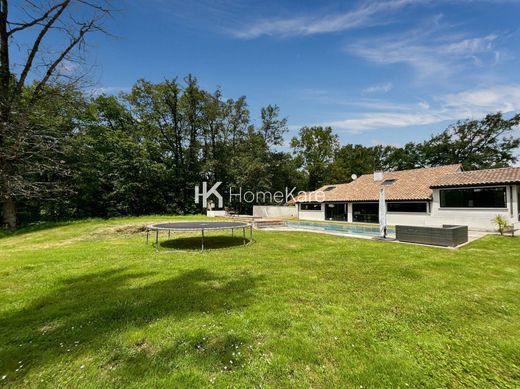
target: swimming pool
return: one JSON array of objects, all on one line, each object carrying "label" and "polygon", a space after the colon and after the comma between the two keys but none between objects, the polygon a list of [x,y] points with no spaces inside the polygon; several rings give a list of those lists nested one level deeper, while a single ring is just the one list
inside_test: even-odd
[{"label": "swimming pool", "polygon": [[[341,223],[318,222],[306,221],[286,221],[286,227],[292,229],[300,229],[314,231],[335,233],[336,234],[354,235],[371,236],[369,237],[379,236],[379,226],[377,225],[372,226]],[[395,229],[392,227],[387,227],[387,235],[391,237],[395,236]]]}]

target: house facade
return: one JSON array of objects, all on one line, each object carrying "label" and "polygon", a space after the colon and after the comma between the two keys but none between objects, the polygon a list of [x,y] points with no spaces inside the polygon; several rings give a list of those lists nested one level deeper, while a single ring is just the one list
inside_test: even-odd
[{"label": "house facade", "polygon": [[462,166],[458,164],[438,167],[415,169],[391,172],[386,172],[380,177],[371,174],[362,176],[347,184],[327,185],[296,199],[298,210],[298,218],[302,220],[330,220],[360,223],[378,223],[379,205],[379,192],[382,185],[385,189],[387,224],[418,225],[440,226],[444,224],[461,224],[477,230],[495,230],[493,219],[500,214],[511,224],[520,225],[520,168],[507,168],[470,171],[463,171]]}]

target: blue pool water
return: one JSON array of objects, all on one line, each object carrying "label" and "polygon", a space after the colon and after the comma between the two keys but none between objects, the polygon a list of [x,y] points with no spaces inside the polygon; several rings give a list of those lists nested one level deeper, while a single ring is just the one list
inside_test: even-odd
[{"label": "blue pool water", "polygon": [[[314,231],[320,231],[347,234],[371,236],[379,236],[379,225],[370,226],[350,224],[322,222],[300,221],[287,221],[287,227],[289,228],[302,229]],[[395,228],[387,228],[387,234],[392,237],[395,233]]]}]

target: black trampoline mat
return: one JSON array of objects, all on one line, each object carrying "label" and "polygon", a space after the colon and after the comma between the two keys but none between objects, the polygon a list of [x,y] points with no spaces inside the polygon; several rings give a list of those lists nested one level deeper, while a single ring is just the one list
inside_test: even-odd
[{"label": "black trampoline mat", "polygon": [[196,221],[190,222],[177,222],[161,223],[155,224],[148,226],[148,229],[153,230],[167,230],[176,231],[174,230],[193,231],[215,229],[223,229],[242,228],[249,227],[251,224],[240,222],[218,222]]}]

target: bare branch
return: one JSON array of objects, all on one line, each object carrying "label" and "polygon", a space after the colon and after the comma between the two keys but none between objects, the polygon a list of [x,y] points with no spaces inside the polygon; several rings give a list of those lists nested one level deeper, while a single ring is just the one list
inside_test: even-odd
[{"label": "bare branch", "polygon": [[36,18],[30,22],[22,23],[12,23],[8,22],[8,24],[15,25],[19,26],[8,31],[7,35],[10,36],[17,32],[21,31],[34,26],[36,25],[40,25],[40,23],[48,18],[51,13],[62,5],[62,2],[61,4],[57,4],[47,10],[41,17],[37,18]]},{"label": "bare branch", "polygon": [[71,41],[67,47],[56,59],[48,68],[44,77],[37,84],[34,90],[31,102],[34,102],[38,98],[40,93],[42,89],[46,84],[49,79],[53,74],[58,65],[62,62],[72,49],[82,41],[85,34],[95,28],[94,22],[92,21],[88,24],[83,26],[80,30],[77,36]]},{"label": "bare branch", "polygon": [[45,25],[38,35],[33,45],[23,70],[18,81],[17,86],[15,92],[12,96],[16,96],[23,86],[31,68],[35,57],[40,47],[41,42],[48,31],[51,27],[65,10],[69,5],[71,0],[66,0],[61,3],[59,7],[55,13]]},{"label": "bare branch", "polygon": [[[7,118],[7,112],[8,110],[6,105],[8,97],[10,74],[9,47],[9,38],[7,32],[8,5],[7,0],[1,0],[0,4],[1,8],[0,13],[0,90],[0,111],[2,118],[0,119],[4,122]],[[0,146],[2,145],[1,138],[0,139]]]}]

